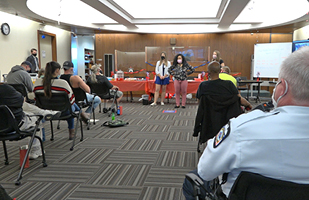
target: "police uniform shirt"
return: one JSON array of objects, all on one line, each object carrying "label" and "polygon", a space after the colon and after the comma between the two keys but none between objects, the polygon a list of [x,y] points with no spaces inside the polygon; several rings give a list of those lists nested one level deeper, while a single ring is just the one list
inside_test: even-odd
[{"label": "police uniform shirt", "polygon": [[221,186],[227,197],[234,182],[241,171],[247,171],[261,174],[261,175],[277,179],[285,180],[298,183],[309,184],[309,161],[308,157],[309,147],[309,132],[308,128],[309,118],[309,107],[297,106],[284,106],[267,113],[257,110],[241,115],[237,118],[232,119],[213,139],[208,140],[206,148],[198,163],[198,173],[204,180],[209,181],[224,173],[229,173],[227,182]]}]

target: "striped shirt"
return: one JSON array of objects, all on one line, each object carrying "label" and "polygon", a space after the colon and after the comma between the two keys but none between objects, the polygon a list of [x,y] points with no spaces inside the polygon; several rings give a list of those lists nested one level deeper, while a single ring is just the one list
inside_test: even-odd
[{"label": "striped shirt", "polygon": [[[68,95],[71,105],[75,103],[75,97],[73,92],[70,86],[67,81],[66,81],[62,79],[53,79],[52,81],[51,92],[54,93],[62,91],[65,91]],[[34,89],[33,92],[39,91],[40,92],[44,92],[43,83],[43,79],[39,78],[40,79],[37,79],[34,85]]]}]

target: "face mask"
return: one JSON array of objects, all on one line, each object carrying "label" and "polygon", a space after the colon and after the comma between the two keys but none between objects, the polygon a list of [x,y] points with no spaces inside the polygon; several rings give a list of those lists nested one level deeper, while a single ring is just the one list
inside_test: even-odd
[{"label": "face mask", "polygon": [[178,59],[177,61],[180,65],[182,63],[182,59]]},{"label": "face mask", "polygon": [[163,56],[161,56],[161,59],[164,60],[166,58]]},{"label": "face mask", "polygon": [[32,54],[33,56],[37,56],[37,54]]},{"label": "face mask", "polygon": [[61,77],[60,73],[57,77],[57,79],[60,79],[60,75]]},{"label": "face mask", "polygon": [[213,59],[216,59],[217,57],[217,55],[213,55]]},{"label": "face mask", "polygon": [[286,89],[283,95],[280,96],[277,100],[277,102],[274,98],[275,92],[277,85],[278,85],[283,82],[281,81],[277,83],[273,91],[272,98],[272,102],[274,106],[274,108],[277,108],[278,103],[281,98],[286,95],[286,94],[288,90],[288,85],[286,81],[285,80],[286,88]]}]

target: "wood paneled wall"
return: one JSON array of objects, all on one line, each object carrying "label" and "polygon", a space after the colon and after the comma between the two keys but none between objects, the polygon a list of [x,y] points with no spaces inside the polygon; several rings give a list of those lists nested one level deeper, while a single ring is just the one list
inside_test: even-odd
[{"label": "wood paneled wall", "polygon": [[[176,46],[183,46],[187,47],[192,46],[210,46],[211,55],[214,50],[219,50],[226,66],[230,66],[232,72],[240,72],[242,77],[243,76],[250,78],[251,62],[251,55],[254,54],[254,44],[258,43],[293,42],[293,34],[287,34],[255,33],[252,34],[248,33],[236,33],[214,34],[112,34],[106,33],[108,34],[95,34],[95,59],[102,59],[102,61],[96,60],[96,63],[100,63],[104,67],[104,54],[114,54],[116,50],[131,52],[136,52],[145,51],[145,46],[159,46],[163,47],[170,46],[170,38],[176,38]],[[152,66],[147,66],[148,71],[154,70]]]}]

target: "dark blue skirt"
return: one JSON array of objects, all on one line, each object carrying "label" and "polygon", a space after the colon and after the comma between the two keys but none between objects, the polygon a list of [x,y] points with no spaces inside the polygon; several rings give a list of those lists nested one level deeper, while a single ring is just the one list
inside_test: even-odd
[{"label": "dark blue skirt", "polygon": [[156,77],[155,84],[161,85],[165,85],[169,84],[169,77],[167,77],[164,79],[163,80],[159,78],[161,77],[157,76]]}]

